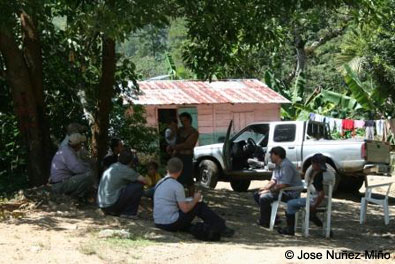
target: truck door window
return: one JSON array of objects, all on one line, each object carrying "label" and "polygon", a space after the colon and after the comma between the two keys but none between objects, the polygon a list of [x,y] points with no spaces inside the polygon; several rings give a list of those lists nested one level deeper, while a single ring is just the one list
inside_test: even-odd
[{"label": "truck door window", "polygon": [[324,139],[331,139],[331,137],[329,133],[328,125],[323,123],[309,122],[307,130],[307,139],[317,139],[315,140]]},{"label": "truck door window", "polygon": [[296,125],[294,124],[284,124],[282,125],[277,125],[275,128],[274,132],[274,136],[273,140],[276,142],[293,142],[295,139]]},{"label": "truck door window", "polygon": [[257,143],[265,136],[269,128],[270,127],[266,124],[261,124],[263,125],[252,125],[247,128],[232,141],[235,142],[245,141],[249,138],[251,138]]}]

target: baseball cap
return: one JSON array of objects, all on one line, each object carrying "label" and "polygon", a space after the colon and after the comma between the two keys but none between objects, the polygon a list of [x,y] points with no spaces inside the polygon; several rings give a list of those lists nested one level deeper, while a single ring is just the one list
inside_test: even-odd
[{"label": "baseball cap", "polygon": [[73,146],[81,143],[86,141],[86,137],[83,135],[79,133],[74,133],[69,136],[69,140],[68,144]]}]

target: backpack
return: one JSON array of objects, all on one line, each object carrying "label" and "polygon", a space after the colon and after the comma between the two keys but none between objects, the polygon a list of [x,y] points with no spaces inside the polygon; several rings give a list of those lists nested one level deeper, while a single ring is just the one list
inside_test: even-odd
[{"label": "backpack", "polygon": [[221,237],[221,233],[217,230],[211,226],[206,223],[202,222],[198,222],[200,223],[192,224],[189,230],[190,232],[196,239],[204,241],[220,241]]}]

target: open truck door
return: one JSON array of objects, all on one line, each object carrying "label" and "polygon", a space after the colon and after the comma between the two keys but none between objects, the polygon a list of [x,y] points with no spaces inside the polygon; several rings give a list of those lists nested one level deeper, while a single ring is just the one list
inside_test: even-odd
[{"label": "open truck door", "polygon": [[231,120],[228,127],[225,139],[223,146],[223,150],[222,151],[224,166],[223,170],[228,173],[231,169],[231,152],[230,154],[231,148],[230,135],[233,124],[233,120]]}]

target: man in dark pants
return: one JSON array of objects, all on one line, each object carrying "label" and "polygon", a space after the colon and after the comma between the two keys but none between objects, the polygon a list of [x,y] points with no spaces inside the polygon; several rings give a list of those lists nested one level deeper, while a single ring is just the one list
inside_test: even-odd
[{"label": "man in dark pants", "polygon": [[183,167],[182,161],[178,158],[173,158],[168,161],[167,166],[168,175],[156,184],[154,196],[154,206],[153,215],[156,226],[167,231],[188,231],[194,218],[197,216],[202,219],[207,225],[221,233],[222,236],[227,237],[231,237],[235,231],[225,226],[225,220],[212,211],[205,203],[200,201],[202,197],[200,192],[195,192],[195,193],[191,201],[186,200],[183,186],[177,181],[178,178],[181,174]]},{"label": "man in dark pants", "polygon": [[[276,166],[273,172],[272,177],[268,184],[254,193],[254,199],[260,207],[260,219],[258,220],[258,224],[264,227],[268,228],[270,224],[271,208],[271,203],[278,199],[279,191],[284,188],[294,186],[302,186],[302,182],[299,174],[295,167],[286,157],[286,152],[284,148],[280,147],[273,147],[270,152],[270,156],[271,160]],[[301,195],[299,191],[285,191],[282,196],[282,201],[286,202],[286,201],[297,198]]]},{"label": "man in dark pants", "polygon": [[98,206],[107,214],[133,219],[137,219],[137,212],[140,200],[143,193],[143,186],[145,183],[145,178],[140,175],[134,170],[131,167],[133,160],[133,153],[129,150],[123,150],[120,154],[117,162],[113,164],[104,172],[99,184],[98,195]]},{"label": "man in dark pants", "polygon": [[178,180],[181,184],[188,188],[189,196],[192,196],[194,193],[193,156],[194,152],[194,148],[196,144],[199,137],[199,133],[196,129],[192,127],[192,117],[188,112],[184,112],[179,115],[180,122],[183,125],[177,130],[176,143],[175,145],[169,145],[167,150],[172,153],[177,157],[181,159],[183,163],[183,170]]}]

